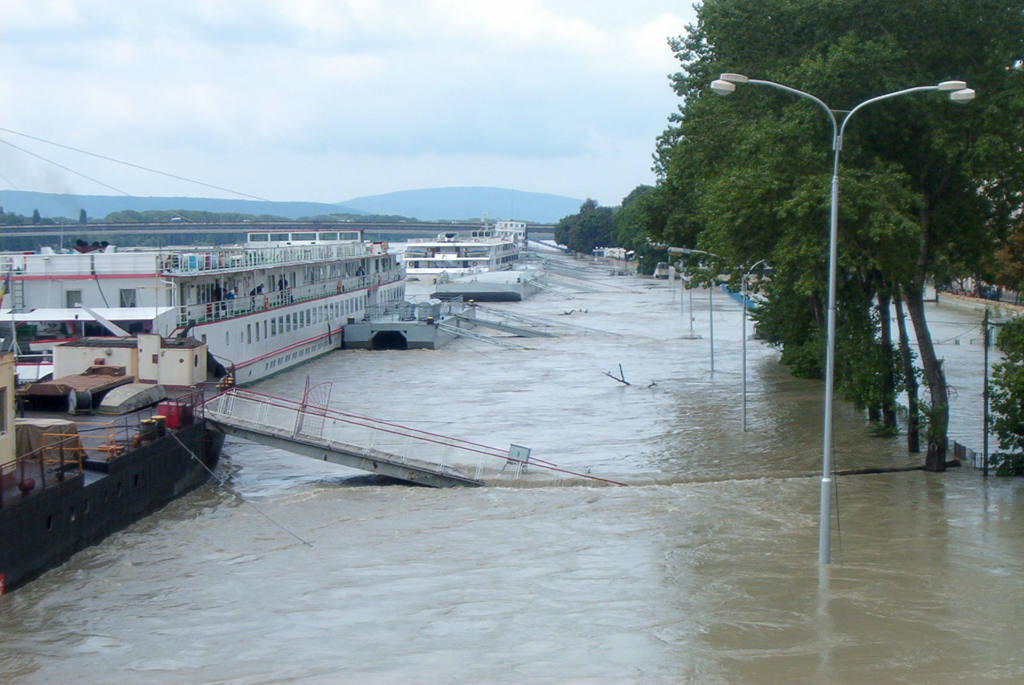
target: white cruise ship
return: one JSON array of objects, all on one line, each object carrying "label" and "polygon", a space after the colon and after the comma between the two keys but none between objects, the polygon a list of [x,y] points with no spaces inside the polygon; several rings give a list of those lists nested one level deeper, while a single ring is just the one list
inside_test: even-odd
[{"label": "white cruise ship", "polygon": [[249,233],[244,245],[215,247],[145,248],[83,247],[73,251],[41,250],[37,253],[0,253],[0,277],[4,293],[0,307],[0,338],[13,336],[17,343],[19,381],[26,382],[44,379],[52,372],[52,347],[86,335],[116,335],[148,332],[167,337],[194,337],[206,343],[213,359],[240,384],[250,383],[342,346],[343,325],[405,300],[404,272],[384,243],[364,241],[359,231],[319,231],[263,231]]},{"label": "white cruise ship", "polygon": [[452,278],[468,274],[511,269],[516,263],[525,240],[525,222],[499,222],[495,227],[485,226],[462,232],[448,232],[440,234],[435,238],[409,240],[401,259],[410,279],[415,280],[421,277],[435,278],[442,274]]}]

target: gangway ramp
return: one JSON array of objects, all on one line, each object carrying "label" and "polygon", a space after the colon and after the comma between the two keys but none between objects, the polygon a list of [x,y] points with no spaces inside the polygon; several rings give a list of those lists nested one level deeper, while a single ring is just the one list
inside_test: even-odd
[{"label": "gangway ramp", "polygon": [[206,419],[225,432],[255,442],[303,455],[411,483],[434,487],[508,485],[525,477],[547,474],[588,480],[606,484],[624,485],[618,482],[561,468],[550,462],[529,456],[529,450],[517,445],[504,449],[329,408],[326,404],[292,400],[240,388],[232,388],[206,401],[204,408]]},{"label": "gangway ramp", "polygon": [[[559,322],[539,316],[528,316],[506,309],[473,303],[473,316],[467,319],[479,326],[491,326],[495,328],[502,326],[508,329],[524,331],[521,335],[538,338],[555,338],[567,332],[577,331],[585,333],[598,333],[606,335],[620,336],[620,334],[568,323],[563,320]],[[496,317],[500,320],[497,324],[485,318],[481,318],[480,313]],[[507,322],[516,322],[518,326],[510,326]]]},{"label": "gangway ramp", "polygon": [[[511,349],[527,349],[520,345],[506,340],[498,336],[490,336],[481,334],[460,326],[453,326],[444,322],[436,324],[438,329],[446,332],[454,336],[466,338]],[[480,322],[470,318],[461,317],[461,315],[456,315],[457,319],[468,321],[475,324]]]},{"label": "gangway ramp", "polygon": [[488,320],[477,317],[471,317],[456,313],[455,317],[462,321],[465,321],[479,327],[489,328],[510,334],[519,337],[556,337],[554,334],[528,327],[512,325],[505,322]]}]

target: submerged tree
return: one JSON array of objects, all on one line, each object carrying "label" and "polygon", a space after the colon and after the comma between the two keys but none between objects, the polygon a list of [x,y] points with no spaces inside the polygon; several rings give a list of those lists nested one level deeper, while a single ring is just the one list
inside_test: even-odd
[{"label": "submerged tree", "polygon": [[996,467],[997,475],[1024,475],[1024,319],[1019,318],[1007,322],[1000,331],[996,345],[1005,356],[1004,360],[993,367],[993,380],[991,386],[991,401],[993,417],[993,428],[999,439],[1000,452],[991,456],[991,464]]},{"label": "submerged tree", "polygon": [[659,188],[691,207],[697,245],[744,265],[764,259],[774,267],[761,324],[797,371],[820,376],[823,368],[830,181],[832,173],[831,124],[815,104],[776,89],[740,85],[727,101],[710,94],[709,83],[724,71],[742,73],[812,93],[840,112],[877,95],[956,78],[966,80],[980,95],[964,108],[935,93],[916,94],[873,105],[859,111],[844,135],[840,173],[837,385],[847,397],[887,410],[894,378],[914,379],[903,360],[882,345],[881,318],[889,318],[888,306],[870,309],[895,297],[908,312],[919,346],[931,422],[926,468],[944,469],[948,410],[945,379],[930,337],[924,306],[926,284],[979,271],[998,243],[1020,201],[1022,168],[1019,132],[1024,115],[1024,72],[1020,71],[1024,14],[1020,6],[988,0],[966,3],[923,0],[896,4],[883,0],[705,0],[689,35],[671,42],[683,69],[672,80],[684,102],[657,146]]}]

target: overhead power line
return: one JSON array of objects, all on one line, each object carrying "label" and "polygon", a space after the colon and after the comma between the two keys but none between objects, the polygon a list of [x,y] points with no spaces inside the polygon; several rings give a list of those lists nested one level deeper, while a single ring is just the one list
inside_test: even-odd
[{"label": "overhead power line", "polygon": [[128,196],[131,194],[70,168],[55,161],[1,139],[0,142],[10,147],[62,169],[76,175],[103,186],[116,192]]},{"label": "overhead power line", "polygon": [[[147,167],[134,163],[78,148],[0,126],[1,131],[64,149],[162,176],[218,190],[251,199],[270,202],[269,199],[217,185]],[[14,148],[75,174],[123,194],[130,194],[87,176],[55,162],[5,141],[0,141]]]}]

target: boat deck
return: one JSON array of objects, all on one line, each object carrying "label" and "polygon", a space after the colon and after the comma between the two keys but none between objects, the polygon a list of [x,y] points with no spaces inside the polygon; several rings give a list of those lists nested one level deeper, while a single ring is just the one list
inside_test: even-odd
[{"label": "boat deck", "polygon": [[16,420],[18,445],[15,452],[21,456],[0,465],[0,509],[40,495],[46,490],[60,485],[70,479],[82,477],[86,484],[103,477],[110,469],[110,464],[130,449],[164,434],[168,428],[175,428],[184,420],[190,421],[197,414],[201,417],[203,392],[183,389],[171,393],[163,402],[114,417],[95,414],[75,415],[49,408],[24,408],[19,410]]}]

